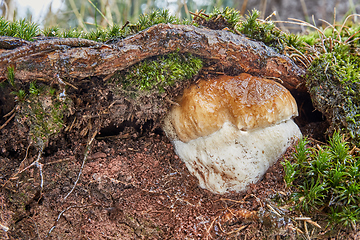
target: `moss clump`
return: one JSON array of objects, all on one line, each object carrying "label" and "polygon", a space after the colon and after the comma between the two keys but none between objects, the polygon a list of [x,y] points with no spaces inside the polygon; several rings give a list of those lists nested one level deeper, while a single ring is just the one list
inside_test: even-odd
[{"label": "moss clump", "polygon": [[36,23],[32,23],[24,19],[12,22],[6,20],[2,17],[0,17],[0,36],[6,36],[15,37],[30,41],[34,40],[33,38],[41,34],[47,37],[77,38],[82,38],[96,41],[103,42],[116,38],[123,38],[136,33],[154,25],[162,23],[181,24],[192,24],[191,21],[185,20],[181,20],[176,17],[171,15],[168,10],[155,10],[148,14],[140,15],[137,23],[133,24],[128,23],[123,26],[115,24],[107,28],[98,28],[95,30],[88,32],[84,32],[83,29],[78,28],[74,28],[63,30],[61,30],[56,26],[40,30],[38,25]]},{"label": "moss clump", "polygon": [[194,23],[207,27],[211,29],[220,30],[227,28],[234,33],[243,34],[252,39],[260,41],[264,43],[268,46],[272,47],[280,52],[284,52],[284,49],[288,46],[301,50],[303,46],[303,41],[296,35],[283,32],[275,26],[274,22],[270,20],[263,20],[259,19],[260,12],[254,9],[248,15],[242,16],[240,14],[237,10],[228,7],[222,10],[215,8],[211,14],[205,14],[201,12],[197,13],[199,15],[194,17]]},{"label": "moss clump", "polygon": [[345,32],[335,28],[332,34],[319,48],[323,51],[319,55],[312,63],[308,69],[308,73],[306,77],[306,83],[314,105],[317,109],[325,115],[330,124],[329,133],[331,133],[335,130],[339,130],[346,134],[346,137],[350,139],[351,143],[359,145],[360,143],[360,57],[358,52],[360,48],[359,34],[360,26],[348,28]]},{"label": "moss clump", "polygon": [[273,47],[282,49],[280,39],[282,35],[280,30],[276,28],[275,24],[271,21],[266,21],[262,22],[258,20],[260,12],[256,10],[252,10],[252,12],[245,16],[245,20],[241,22],[239,26],[238,31],[244,34],[248,37],[252,39],[258,40],[263,42],[267,45]]},{"label": "moss clump", "polygon": [[67,114],[72,103],[70,99],[66,98],[65,99],[59,98],[58,94],[56,94],[56,90],[46,86],[39,87],[34,81],[30,85],[28,93],[24,100],[18,102],[16,118],[19,123],[29,128],[29,135],[32,140],[37,146],[41,146],[49,140],[50,136],[58,134],[64,126],[63,118],[66,113]]},{"label": "moss clump", "polygon": [[128,36],[136,33],[157,24],[163,23],[180,24],[191,24],[191,22],[186,20],[181,20],[174,16],[170,15],[169,10],[154,10],[152,13],[140,15],[137,23],[133,24],[128,23],[122,26],[115,24],[107,28],[98,28],[87,33],[82,31],[82,29],[76,28],[68,29],[61,32],[58,27],[53,27],[45,29],[42,32],[44,36],[51,37],[74,38],[82,38],[91,40],[95,41],[104,42],[117,38],[124,38]]},{"label": "moss clump", "polygon": [[230,28],[228,29],[233,30],[238,22],[240,21],[240,13],[236,10],[232,8],[226,7],[225,9],[221,9],[215,8],[214,9],[211,13],[207,14],[201,12],[201,11],[196,13],[199,15],[194,17],[194,22],[198,25],[204,26],[215,30],[221,30],[225,28]]},{"label": "moss clump", "polygon": [[336,131],[328,142],[329,146],[321,146],[320,149],[307,146],[308,142],[306,138],[302,139],[296,147],[296,152],[293,156],[293,161],[285,161],[284,165],[285,169],[285,182],[293,189],[292,200],[296,205],[298,209],[308,213],[315,210],[321,211],[327,215],[331,223],[336,224],[341,224],[347,226],[354,226],[360,222],[360,210],[358,205],[360,201],[360,160],[352,155],[347,142],[345,142],[343,136]]},{"label": "moss clump", "polygon": [[171,86],[180,81],[190,79],[199,72],[203,65],[202,60],[189,54],[181,54],[176,52],[163,56],[159,56],[153,59],[148,59],[134,65],[118,76],[117,82],[122,85],[123,89],[129,91],[136,91],[140,90],[151,91],[155,90],[161,93],[164,91],[167,86]]},{"label": "moss clump", "polygon": [[129,29],[131,34],[133,34],[146,29],[154,25],[162,23],[179,24],[188,25],[186,24],[191,24],[191,22],[186,20],[181,20],[176,17],[171,15],[167,9],[162,9],[164,10],[155,10],[152,12],[148,14],[144,14],[139,16],[139,21],[135,24],[130,24],[127,26]]},{"label": "moss clump", "polygon": [[0,17],[0,36],[7,36],[20,38],[26,40],[32,41],[35,36],[39,34],[40,31],[38,26],[36,23],[32,23],[24,19],[12,22],[6,20],[2,17]]},{"label": "moss clump", "polygon": [[288,46],[300,50],[303,48],[303,41],[296,35],[289,33],[285,33],[276,27],[274,23],[270,20],[262,20],[258,19],[260,12],[254,9],[247,15],[245,15],[245,19],[242,20],[237,26],[236,30],[241,33],[252,39],[260,41],[264,43],[268,46],[272,47],[280,52],[284,53],[284,49]]}]

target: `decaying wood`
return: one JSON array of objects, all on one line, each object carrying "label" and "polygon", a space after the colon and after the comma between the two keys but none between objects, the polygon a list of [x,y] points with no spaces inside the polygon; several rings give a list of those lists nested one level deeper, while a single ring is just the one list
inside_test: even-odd
[{"label": "decaying wood", "polygon": [[284,86],[291,90],[297,88],[303,82],[304,70],[295,65],[288,57],[279,54],[262,43],[251,40],[242,35],[237,35],[225,30],[212,30],[184,25],[159,24],[151,27],[141,32],[110,44],[105,44],[83,39],[63,39],[59,38],[53,39],[38,40],[30,43],[25,41],[23,45],[10,50],[0,50],[0,82],[6,79],[7,66],[15,66],[15,77],[23,81],[33,80],[37,78],[53,79],[58,76],[62,78],[83,78],[91,76],[109,75],[116,71],[124,69],[142,60],[153,56],[166,54],[175,51],[191,53],[205,59],[218,62],[226,69],[233,69],[239,72],[245,72],[259,76],[282,79]]}]

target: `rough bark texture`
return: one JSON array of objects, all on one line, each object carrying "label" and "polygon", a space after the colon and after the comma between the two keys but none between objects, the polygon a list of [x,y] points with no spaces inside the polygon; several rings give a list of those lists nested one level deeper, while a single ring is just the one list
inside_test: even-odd
[{"label": "rough bark texture", "polygon": [[[34,42],[18,42],[14,49],[0,51],[0,80],[6,79],[6,72],[9,65],[15,66],[15,77],[24,81],[32,80],[38,78],[48,78],[52,79],[57,76],[64,78],[83,78],[91,76],[108,75],[128,67],[142,60],[153,56],[166,54],[178,50],[182,53],[186,52],[191,53],[208,60],[219,62],[224,70],[229,69],[238,72],[246,72],[254,75],[273,78],[279,78],[283,81],[283,85],[290,90],[294,90],[303,82],[304,70],[295,65],[288,57],[279,54],[262,43],[251,40],[242,35],[237,35],[225,30],[212,30],[184,25],[158,24],[134,35],[110,44],[104,44],[82,39],[52,39],[38,40]],[[299,91],[305,91],[300,86]]]}]

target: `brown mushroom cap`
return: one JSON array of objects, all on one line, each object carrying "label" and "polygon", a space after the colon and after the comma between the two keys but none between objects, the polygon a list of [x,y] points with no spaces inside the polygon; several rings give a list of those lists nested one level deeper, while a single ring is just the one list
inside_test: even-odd
[{"label": "brown mushroom cap", "polygon": [[201,80],[196,84],[185,90],[183,96],[178,99],[179,106],[174,106],[171,111],[164,119],[164,129],[168,136],[172,140],[179,140],[183,142],[188,142],[199,137],[207,136],[219,130],[225,122],[229,122],[233,124],[240,130],[249,130],[274,125],[289,119],[298,114],[297,105],[295,100],[287,89],[274,81],[268,80],[242,73],[238,76],[220,76],[214,79],[206,80]]}]

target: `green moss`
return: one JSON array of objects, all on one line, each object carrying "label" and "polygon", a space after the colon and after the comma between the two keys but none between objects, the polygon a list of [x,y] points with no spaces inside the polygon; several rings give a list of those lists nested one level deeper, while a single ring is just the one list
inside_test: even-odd
[{"label": "green moss", "polygon": [[63,118],[68,112],[69,107],[72,103],[70,99],[61,99],[54,93],[57,91],[46,86],[39,86],[34,82],[30,84],[29,92],[23,101],[18,102],[18,108],[16,116],[17,122],[29,128],[29,132],[30,138],[34,141],[35,145],[41,146],[47,142],[51,136],[58,134],[64,126]]},{"label": "green moss", "polygon": [[284,52],[284,49],[288,46],[303,51],[304,41],[299,36],[292,34],[283,32],[275,26],[274,22],[270,20],[265,20],[259,19],[260,12],[255,9],[250,12],[245,16],[241,16],[237,10],[228,7],[222,10],[214,8],[213,12],[209,14],[199,13],[201,17],[195,17],[195,23],[209,28],[221,30],[227,28],[234,33],[241,33],[252,39],[263,42],[268,46],[272,47],[280,52]]},{"label": "green moss", "polygon": [[148,14],[144,14],[139,16],[138,22],[134,24],[128,23],[122,26],[115,24],[110,27],[106,28],[98,28],[89,32],[84,32],[79,28],[68,29],[61,32],[58,27],[54,27],[43,30],[42,32],[45,36],[52,37],[75,38],[82,38],[91,40],[95,41],[104,42],[111,40],[115,38],[124,38],[130,35],[134,34],[138,32],[146,29],[154,25],[162,23],[181,24],[191,24],[191,22],[187,20],[181,20],[174,16],[170,15],[169,10],[166,9],[162,10],[155,10]]},{"label": "green moss", "polygon": [[331,222],[335,224],[339,223],[346,226],[356,224],[360,222],[360,211],[358,205],[360,201],[360,159],[351,155],[349,146],[340,133],[336,131],[327,144],[320,148],[307,147],[308,140],[305,138],[300,141],[296,147],[296,151],[291,162],[287,161],[283,164],[285,169],[285,178],[287,185],[291,187],[293,191],[291,200],[294,202],[299,210],[309,213],[315,210],[323,211]]},{"label": "green moss", "polygon": [[111,28],[103,29],[98,28],[97,30],[86,33],[83,37],[87,39],[95,41],[104,42],[110,39],[120,37],[120,38],[126,36],[125,31],[122,31],[120,26],[115,24]]},{"label": "green moss", "polygon": [[188,54],[181,54],[176,52],[163,56],[159,56],[153,59],[144,60],[140,63],[134,65],[118,76],[118,83],[122,85],[123,89],[129,91],[145,90],[148,91],[155,90],[160,93],[164,91],[165,87],[172,85],[179,81],[190,79],[199,72],[203,64],[201,59]]},{"label": "green moss", "polygon": [[126,25],[122,26],[115,24],[110,27],[106,28],[98,28],[89,32],[84,32],[79,28],[74,28],[60,31],[58,27],[54,27],[43,30],[42,33],[46,36],[51,37],[74,38],[82,38],[101,42],[105,42],[115,38],[124,38],[128,36],[136,33],[157,24],[163,23],[180,24],[190,24],[190,22],[185,20],[181,20],[171,15],[168,10],[155,10],[148,14],[144,14],[139,16],[138,22],[134,24],[127,23]]},{"label": "green moss", "polygon": [[282,51],[285,45],[295,45],[299,43],[298,39],[295,35],[289,34],[284,34],[276,28],[273,22],[269,21],[260,21],[258,18],[259,12],[254,10],[241,21],[241,17],[238,11],[232,8],[227,7],[221,10],[216,8],[209,14],[201,14],[201,17],[195,18],[194,21],[182,20],[170,14],[168,10],[155,10],[148,14],[140,15],[138,22],[134,24],[128,23],[123,26],[116,25],[106,28],[99,28],[89,32],[85,32],[79,28],[66,29],[62,31],[56,26],[39,31],[38,25],[22,20],[14,22],[9,22],[0,17],[0,35],[12,36],[30,40],[35,36],[40,33],[48,37],[77,38],[82,38],[96,41],[105,42],[117,38],[124,38],[157,24],[166,23],[188,25],[199,25],[214,29],[221,29],[228,28],[235,33],[240,32],[253,39],[261,41],[270,46]]},{"label": "green moss", "polygon": [[3,82],[1,86],[5,86],[6,84],[10,84],[11,94],[15,95],[15,100],[16,102],[20,102],[24,101],[27,95],[25,91],[23,89],[19,89],[16,83],[15,82],[15,76],[14,67],[10,66],[7,69],[7,82]]},{"label": "green moss", "polygon": [[212,12],[208,14],[202,13],[198,13],[201,15],[197,17],[194,17],[194,22],[198,25],[204,26],[215,30],[221,30],[225,28],[227,28],[230,30],[234,30],[234,29],[236,25],[240,20],[240,13],[236,10],[232,8],[226,7],[227,8],[223,9],[214,8]]},{"label": "green moss", "polygon": [[268,46],[272,47],[276,49],[280,52],[283,52],[286,46],[292,47],[300,50],[303,46],[303,42],[299,36],[293,34],[281,32],[275,25],[273,21],[267,20],[262,20],[258,19],[260,12],[254,9],[247,15],[245,15],[245,19],[240,22],[237,26],[236,30],[241,33],[252,39],[260,41],[264,43]]},{"label": "green moss", "polygon": [[40,30],[37,24],[28,21],[24,19],[12,22],[5,20],[2,16],[0,19],[0,36],[7,36],[16,37],[32,41],[34,37],[40,34],[40,33],[47,37],[77,38],[81,38],[103,42],[116,38],[122,38],[136,33],[154,25],[162,23],[181,24],[191,24],[191,22],[187,20],[181,20],[174,16],[170,15],[169,10],[155,10],[148,14],[140,15],[137,23],[133,24],[126,23],[128,24],[121,26],[115,24],[107,28],[101,28],[99,27],[95,30],[88,32],[84,32],[83,29],[77,28],[66,29],[62,31],[56,26]]},{"label": "green moss", "polygon": [[[202,60],[189,54],[180,54],[177,52],[171,53],[165,56],[158,56],[154,58],[145,60],[129,68],[118,75],[116,80],[125,91],[133,91],[144,90],[148,92],[151,91],[156,91],[159,93],[163,92],[166,87],[174,84],[179,81],[190,79],[199,72],[203,65]],[[149,14],[140,15],[139,20],[136,24],[129,24],[120,30],[123,32],[122,37],[136,33],[154,25],[162,23],[181,24],[191,24],[190,22],[176,18],[175,16],[171,16],[168,10],[156,10]],[[115,33],[117,31],[111,31]]]},{"label": "green moss", "polygon": [[299,36],[299,39],[309,45],[313,46],[318,41],[319,37],[319,33],[314,31],[313,31],[308,34]]},{"label": "green moss", "polygon": [[14,67],[12,66],[8,66],[7,69],[7,79],[9,84],[14,88],[16,88],[15,79]]},{"label": "green moss", "polygon": [[2,17],[0,17],[0,36],[4,36],[17,37],[26,40],[32,41],[35,36],[39,34],[40,31],[38,26],[36,23],[32,23],[24,19],[12,22],[6,20]]},{"label": "green moss", "polygon": [[21,89],[17,90],[19,91],[12,91],[11,94],[15,95],[15,101],[18,102],[23,102],[26,98],[27,95],[25,91]]},{"label": "green moss", "polygon": [[42,30],[42,34],[47,37],[54,37],[59,36],[60,29],[58,28],[60,27],[54,26],[53,27],[45,28],[46,29]]},{"label": "green moss", "polygon": [[260,22],[258,19],[260,12],[256,10],[252,10],[252,12],[247,15],[245,15],[245,21],[242,21],[240,25],[238,30],[250,38],[254,39],[259,40],[270,46],[274,47],[279,45],[278,44],[280,43],[279,38],[281,35],[281,31],[276,28],[274,23],[270,21],[264,22]]},{"label": "green moss", "polygon": [[330,37],[336,33],[337,34],[321,43],[318,39],[314,44],[322,44],[316,48],[321,51],[317,58],[313,61],[308,69],[308,73],[306,77],[306,83],[314,105],[317,109],[325,115],[330,125],[329,131],[339,130],[346,134],[352,143],[358,145],[360,144],[360,97],[359,93],[360,89],[360,57],[358,53],[360,47],[358,38],[360,37],[359,31],[359,27],[355,28],[350,28],[345,31],[340,32],[340,29],[336,29],[335,33],[328,32],[324,35]]},{"label": "green moss", "polygon": [[185,20],[183,21],[174,16],[170,15],[169,10],[165,9],[161,10],[155,10],[152,12],[148,14],[144,14],[139,16],[139,21],[135,24],[129,24],[128,26],[130,29],[132,34],[141,31],[154,25],[162,23],[179,24],[189,24],[189,22]]}]

